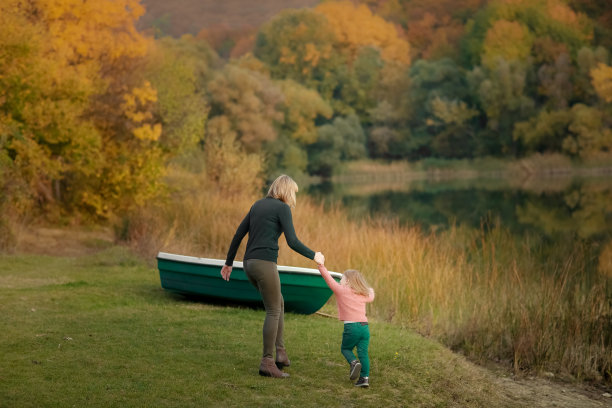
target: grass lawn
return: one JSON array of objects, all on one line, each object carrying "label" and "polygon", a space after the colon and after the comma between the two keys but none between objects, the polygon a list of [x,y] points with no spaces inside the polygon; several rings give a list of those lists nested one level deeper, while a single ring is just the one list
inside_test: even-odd
[{"label": "grass lawn", "polygon": [[293,364],[287,370],[292,378],[282,380],[260,377],[258,371],[261,349],[262,310],[203,303],[168,293],[161,289],[157,271],[120,247],[112,247],[97,254],[75,257],[55,257],[32,255],[0,255],[0,407],[191,407],[255,407],[259,406],[314,407],[326,406],[361,407],[504,407],[520,406],[503,393],[490,373],[411,331],[379,321],[372,321],[370,389],[356,389],[348,379],[348,366],[340,355],[341,322],[318,315],[286,315],[286,345]]}]

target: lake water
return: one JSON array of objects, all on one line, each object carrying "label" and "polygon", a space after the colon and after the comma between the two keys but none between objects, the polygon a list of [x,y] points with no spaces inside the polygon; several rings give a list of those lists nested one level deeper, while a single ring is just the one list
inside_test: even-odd
[{"label": "lake water", "polygon": [[561,240],[569,240],[592,247],[593,269],[612,277],[612,177],[573,178],[569,177],[554,177],[534,179],[510,180],[500,177],[447,180],[424,179],[412,180],[401,177],[397,180],[382,179],[366,182],[326,183],[307,187],[308,194],[328,204],[342,204],[356,220],[365,216],[391,218],[396,218],[404,225],[421,227],[424,231],[432,233],[446,229],[452,225],[481,228],[483,223],[501,225],[519,236],[526,234],[536,235],[553,244]]}]

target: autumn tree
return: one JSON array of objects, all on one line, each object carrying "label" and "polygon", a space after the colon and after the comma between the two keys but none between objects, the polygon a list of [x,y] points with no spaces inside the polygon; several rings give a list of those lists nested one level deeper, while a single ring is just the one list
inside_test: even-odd
[{"label": "autumn tree", "polygon": [[137,204],[159,193],[159,177],[161,173],[161,155],[156,152],[156,144],[162,130],[151,114],[157,93],[146,80],[130,81],[127,69],[131,61],[145,56],[149,41],[135,30],[134,22],[145,11],[136,0],[78,2],[57,0],[22,2],[11,0],[2,3],[3,29],[14,33],[1,37],[12,51],[2,62],[7,81],[0,86],[4,97],[2,121],[8,125],[2,127],[5,154],[11,159],[11,166],[36,202],[43,204],[56,203],[64,207],[73,207],[105,218],[115,211],[128,205]]},{"label": "autumn tree", "polygon": [[576,61],[575,74],[573,78],[573,82],[574,94],[577,99],[589,105],[597,103],[597,94],[593,86],[592,75],[592,71],[600,64],[607,64],[610,60],[608,51],[603,47],[600,46],[595,48],[583,47],[578,53]]},{"label": "autumn tree", "polygon": [[265,142],[274,141],[278,136],[277,127],[283,120],[282,104],[285,97],[279,87],[275,85],[271,79],[261,73],[242,68],[232,64],[228,64],[221,70],[217,72],[207,86],[207,93],[210,106],[210,117],[207,127],[208,137],[219,138],[226,134],[231,134],[250,152],[259,152]]},{"label": "autumn tree", "polygon": [[487,32],[483,43],[483,47],[481,57],[483,65],[489,68],[493,68],[500,57],[507,61],[517,60],[523,61],[530,55],[533,41],[532,37],[527,27],[519,22],[515,21],[508,21],[502,19],[494,22],[492,26]]},{"label": "autumn tree", "polygon": [[280,13],[263,26],[258,33],[255,45],[254,55],[269,67],[272,78],[279,79],[291,79],[308,87],[316,89],[325,99],[330,100],[337,85],[335,73],[344,62],[341,56],[336,53],[334,49],[336,37],[325,16],[310,10],[288,10]]},{"label": "autumn tree", "polygon": [[604,102],[608,103],[612,103],[612,67],[604,64],[600,62],[595,68],[591,70],[592,82],[594,87],[597,94]]},{"label": "autumn tree", "polygon": [[364,47],[375,47],[380,50],[381,57],[385,60],[410,65],[410,47],[407,41],[400,36],[396,27],[371,11],[366,5],[355,6],[351,1],[338,1],[336,2],[323,2],[314,9],[325,16],[335,36],[336,42],[335,47],[347,53],[350,61],[355,60],[360,49]]},{"label": "autumn tree", "polygon": [[465,31],[465,25],[488,0],[438,0],[434,2],[427,0],[413,0],[409,1],[391,0],[363,0],[359,3],[364,3],[375,13],[386,20],[397,24],[405,31],[407,40],[410,44],[412,60],[422,59],[459,58],[460,43]]},{"label": "autumn tree", "polygon": [[[566,45],[573,58],[580,48],[586,45],[591,41],[593,34],[593,24],[584,14],[574,12],[563,0],[514,0],[512,1],[494,1],[477,13],[463,41],[463,49],[462,53],[466,64],[473,66],[479,64],[483,56],[499,56],[507,59],[514,56],[523,57],[533,37],[549,37],[557,43]],[[498,45],[511,38],[518,40],[517,44],[510,44],[509,55],[504,55],[504,49]],[[504,31],[509,35],[509,39],[503,39]],[[505,21],[501,26],[497,21]]]},{"label": "autumn tree", "polygon": [[607,2],[599,0],[569,0],[568,3],[572,8],[572,9],[585,14],[595,21],[594,36],[594,43],[609,49],[612,48],[612,10]]},{"label": "autumn tree", "polygon": [[514,132],[514,138],[521,141],[530,152],[536,151],[541,152],[561,152],[573,157],[588,159],[595,156],[612,152],[612,130],[603,111],[597,108],[576,103],[571,109],[548,112],[544,110],[537,116],[527,121],[517,123]]},{"label": "autumn tree", "polygon": [[86,76],[92,71],[87,64],[76,69],[63,60],[58,61],[54,58],[52,46],[47,41],[48,32],[40,21],[32,22],[31,18],[37,11],[36,5],[25,6],[20,2],[11,0],[0,4],[0,88],[0,163],[3,182],[3,198],[19,201],[14,203],[23,213],[33,203],[49,203],[61,199],[61,181],[66,173],[72,173],[74,177],[86,177],[94,175],[99,165],[100,135],[84,117],[88,107],[88,97],[103,88],[102,82]]}]

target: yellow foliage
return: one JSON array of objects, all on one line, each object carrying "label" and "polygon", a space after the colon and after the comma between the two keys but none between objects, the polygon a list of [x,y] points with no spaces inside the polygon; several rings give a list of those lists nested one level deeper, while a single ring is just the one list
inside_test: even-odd
[{"label": "yellow foliage", "polygon": [[144,14],[144,9],[138,0],[35,0],[36,7],[48,25],[50,52],[70,61],[94,60],[107,59],[112,61],[124,56],[132,57],[145,55],[147,48],[147,39],[138,33],[133,23]]},{"label": "yellow foliage", "polygon": [[136,77],[127,64],[144,55],[151,40],[136,31],[135,22],[145,12],[138,0],[1,0],[0,7],[0,106],[4,111],[0,117],[4,148],[12,150],[11,163],[17,181],[29,188],[28,194],[38,203],[60,203],[68,208],[85,208],[92,214],[105,217],[126,206],[137,205],[161,191],[159,178],[162,174],[163,152],[154,144],[161,136],[161,125],[153,122],[152,109],[157,100],[156,90],[147,82],[139,86],[133,86]]},{"label": "yellow foliage", "polygon": [[329,119],[333,113],[331,106],[314,90],[305,87],[291,80],[285,80],[279,84],[285,97],[284,104],[286,108],[285,119],[285,124],[291,129],[291,138],[301,143],[308,144],[314,143],[317,138],[316,120],[319,115]]},{"label": "yellow foliage", "polygon": [[360,48],[366,46],[371,46],[379,48],[383,59],[390,61],[396,61],[407,65],[410,64],[410,47],[408,42],[400,36],[395,26],[379,16],[373,14],[368,7],[362,4],[358,6],[353,5],[350,1],[340,1],[338,2],[326,2],[318,5],[314,10],[325,15],[341,46],[346,49],[351,57],[355,58]]},{"label": "yellow foliage", "polygon": [[494,24],[487,32],[483,48],[483,54],[482,59],[485,66],[492,68],[496,65],[497,58],[501,57],[508,61],[525,59],[530,54],[533,40],[527,27],[518,22],[503,20],[497,20]]},{"label": "yellow foliage", "polygon": [[321,52],[317,49],[315,45],[311,43],[307,43],[306,46],[306,53],[303,58],[304,61],[310,62],[312,66],[317,66],[320,58],[321,56]]},{"label": "yellow foliage", "polygon": [[[446,124],[454,124],[461,125],[478,114],[478,111],[468,108],[467,104],[462,101],[447,101],[437,97],[432,102],[432,108],[434,115]],[[436,124],[432,120],[431,124]]]},{"label": "yellow foliage", "polygon": [[134,129],[133,132],[134,135],[137,139],[142,140],[157,141],[161,135],[162,131],[161,124],[158,123],[153,125],[145,124],[140,127]]},{"label": "yellow foliage", "polygon": [[152,124],[143,122],[152,120],[153,116],[151,112],[151,105],[157,102],[157,92],[152,86],[149,81],[145,81],[141,87],[134,88],[130,93],[123,95],[124,103],[120,106],[125,115],[132,123],[134,127],[132,131],[133,135],[138,139],[144,141],[158,141],[162,132],[162,127],[160,123]]},{"label": "yellow foliage", "polygon": [[596,68],[591,70],[592,83],[595,90],[599,97],[603,100],[608,103],[612,102],[612,67],[602,63],[599,63]]}]

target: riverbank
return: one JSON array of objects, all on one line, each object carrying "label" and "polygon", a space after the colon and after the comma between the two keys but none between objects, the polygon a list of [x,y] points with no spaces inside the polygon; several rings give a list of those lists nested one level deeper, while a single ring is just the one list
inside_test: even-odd
[{"label": "riverbank", "polygon": [[536,154],[522,159],[506,159],[489,157],[472,159],[425,159],[415,162],[401,161],[387,162],[370,160],[347,162],[340,166],[333,178],[333,182],[344,183],[357,183],[377,181],[448,180],[502,178],[523,180],[528,178],[579,177],[612,177],[612,157],[603,156],[582,162],[574,161],[566,156],[558,154]]},{"label": "riverbank", "polygon": [[[286,320],[286,339],[293,363],[288,370],[292,376],[287,382],[257,376],[262,311],[196,302],[168,294],[161,289],[156,269],[123,247],[114,245],[112,232],[102,229],[67,229],[43,228],[23,231],[15,254],[0,256],[0,309],[2,313],[0,349],[5,357],[0,373],[0,400],[11,407],[34,406],[254,406],[274,405],[296,407],[322,406],[503,407],[565,407],[586,408],[611,406],[612,401],[603,396],[603,391],[542,378],[512,377],[504,371],[487,369],[473,364],[434,341],[398,325],[372,319],[372,384],[369,390],[355,389],[346,378],[346,367],[337,349],[340,330],[338,321],[316,315],[306,316],[288,314]],[[335,310],[327,305],[323,311],[333,315]]]}]

